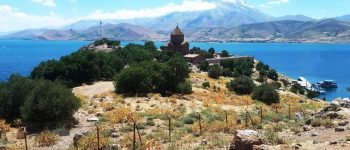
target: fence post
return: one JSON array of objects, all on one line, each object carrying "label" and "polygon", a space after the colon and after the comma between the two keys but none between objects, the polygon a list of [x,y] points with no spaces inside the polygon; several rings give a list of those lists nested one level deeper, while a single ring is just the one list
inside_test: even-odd
[{"label": "fence post", "polygon": [[288,105],[288,109],[289,119],[291,119],[291,108],[289,103]]},{"label": "fence post", "polygon": [[136,128],[138,135],[140,143],[140,148],[142,148],[142,141],[140,133],[138,128],[136,124]]},{"label": "fence post", "polygon": [[171,119],[167,114],[168,122],[168,126],[169,132],[168,130],[169,134],[168,132],[169,136],[169,142],[171,142]]},{"label": "fence post", "polygon": [[134,120],[132,120],[134,124],[133,125],[133,150],[136,150],[136,124]]},{"label": "fence post", "polygon": [[263,110],[261,105],[260,110],[260,124],[264,123],[263,122]]},{"label": "fence post", "polygon": [[228,122],[228,115],[227,111],[224,111],[225,115],[225,118],[227,124]]},{"label": "fence post", "polygon": [[200,134],[201,136],[202,130],[201,121],[201,117],[200,113],[197,112],[197,113],[199,117],[199,122]]},{"label": "fence post", "polygon": [[24,131],[25,147],[25,149],[28,150],[27,136],[27,132],[25,127],[23,127]]},{"label": "fence post", "polygon": [[246,128],[248,128],[248,113],[246,109],[245,121],[246,125]]},{"label": "fence post", "polygon": [[100,141],[99,132],[99,128],[97,124],[96,123],[97,136],[97,146],[98,150],[100,150]]}]

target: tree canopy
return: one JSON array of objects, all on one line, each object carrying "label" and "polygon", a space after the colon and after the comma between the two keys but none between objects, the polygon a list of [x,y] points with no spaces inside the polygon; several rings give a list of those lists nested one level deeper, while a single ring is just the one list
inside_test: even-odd
[{"label": "tree canopy", "polygon": [[247,95],[251,94],[255,86],[255,85],[252,79],[248,77],[243,76],[238,78],[237,78],[228,82],[226,86],[230,91],[234,91],[236,94],[241,95]]}]

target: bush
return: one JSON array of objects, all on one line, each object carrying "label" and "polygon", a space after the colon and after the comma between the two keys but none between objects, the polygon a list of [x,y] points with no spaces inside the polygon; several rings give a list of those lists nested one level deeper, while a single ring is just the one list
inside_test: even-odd
[{"label": "bush", "polygon": [[53,82],[45,80],[33,80],[19,76],[13,74],[10,78],[8,82],[2,83],[0,85],[0,115],[5,118],[8,122],[12,122],[17,119],[21,119],[26,122],[35,123],[53,122],[60,121],[65,121],[72,118],[73,113],[79,108],[81,104],[79,100],[73,95],[70,89],[61,84],[57,82]]},{"label": "bush", "polygon": [[275,103],[279,103],[280,98],[278,93],[277,92],[274,88],[274,87],[268,84],[262,84],[254,89],[252,94],[252,98],[263,102],[269,104]]},{"label": "bush", "polygon": [[183,118],[183,122],[186,124],[193,124],[195,120],[191,117],[187,117],[189,116]]},{"label": "bush", "polygon": [[240,77],[233,80],[232,80],[226,85],[229,90],[234,92],[240,95],[247,95],[251,94],[255,86],[255,85],[252,79],[248,77]]},{"label": "bush", "polygon": [[208,75],[210,78],[217,79],[222,75],[222,71],[219,65],[212,65],[214,66],[210,66],[208,70]]},{"label": "bush", "polygon": [[223,69],[222,70],[222,76],[227,77],[233,77],[234,76],[232,71],[230,69],[226,68],[225,68]]},{"label": "bush", "polygon": [[74,113],[81,105],[80,100],[73,95],[70,89],[67,88],[61,84],[57,82],[52,82],[40,80],[35,81],[36,86],[32,90],[30,94],[27,97],[21,109],[21,116],[23,121],[30,122],[38,123],[53,122],[65,121],[72,118]]},{"label": "bush", "polygon": [[202,71],[208,71],[209,65],[209,63],[205,61],[201,62],[200,61],[200,65],[199,63],[198,68]]},{"label": "bush", "polygon": [[311,99],[314,98],[318,97],[319,95],[320,97],[320,93],[316,91],[310,91],[310,89],[307,93],[307,97]]},{"label": "bush", "polygon": [[300,84],[296,83],[294,84],[293,84],[290,90],[292,92],[296,94],[299,94],[304,95],[305,94],[305,90],[304,89]]},{"label": "bush", "polygon": [[138,94],[145,94],[151,91],[152,83],[151,79],[149,77],[149,71],[142,67],[128,67],[130,68],[123,69],[117,76],[114,83],[115,84],[115,88],[117,93],[121,93],[133,95]]},{"label": "bush", "polygon": [[267,77],[275,81],[278,80],[279,77],[277,72],[275,71],[277,70],[272,69],[267,73]]},{"label": "bush", "polygon": [[202,88],[206,88],[210,87],[210,83],[208,82],[203,82],[202,84]]},{"label": "bush", "polygon": [[190,94],[194,91],[192,91],[192,86],[191,82],[187,80],[187,81],[179,83],[177,89],[177,93],[184,94]]},{"label": "bush", "polygon": [[229,57],[230,55],[227,50],[224,50],[222,51],[220,56],[223,57]]},{"label": "bush", "polygon": [[235,77],[242,76],[246,76],[250,77],[252,75],[254,66],[254,61],[251,59],[237,59],[239,60],[235,61],[234,66],[234,75]]},{"label": "bush", "polygon": [[52,132],[51,132],[47,130],[44,131],[39,134],[39,135],[34,138],[34,141],[37,146],[42,147],[49,147],[55,145],[58,139],[58,136]]}]

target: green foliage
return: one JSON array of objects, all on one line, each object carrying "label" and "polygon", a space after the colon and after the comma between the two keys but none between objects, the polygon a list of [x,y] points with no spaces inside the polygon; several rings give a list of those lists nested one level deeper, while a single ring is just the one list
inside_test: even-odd
[{"label": "green foliage", "polygon": [[319,95],[320,97],[320,93],[316,91],[314,91],[308,90],[307,93],[307,97],[311,99],[314,98],[318,97]]},{"label": "green foliage", "polygon": [[292,92],[296,94],[299,94],[304,95],[305,93],[305,91],[303,87],[299,84],[295,83],[296,84],[293,84],[290,90]]},{"label": "green foliage", "polygon": [[230,55],[227,50],[224,50],[222,51],[220,56],[223,57],[229,57]]},{"label": "green foliage", "polygon": [[34,82],[18,75],[13,75],[9,78],[8,82],[2,83],[0,83],[0,116],[10,122],[16,119],[21,117],[20,109],[23,105],[28,95],[30,95],[33,88],[34,88],[35,84]]},{"label": "green foliage", "polygon": [[256,67],[256,70],[260,71],[261,70],[266,70],[264,71],[269,70],[270,70],[270,67],[262,62],[259,62]]},{"label": "green foliage", "polygon": [[278,103],[279,103],[280,98],[278,93],[277,92],[274,88],[274,87],[268,84],[262,84],[254,89],[252,94],[252,98],[263,102],[267,104]]},{"label": "green foliage", "polygon": [[202,71],[208,71],[209,65],[209,63],[205,61],[201,62],[200,61],[200,65],[199,63],[198,68]]},{"label": "green foliage", "polygon": [[185,116],[187,117],[182,118],[183,122],[183,123],[188,124],[193,124],[195,120],[191,117]]},{"label": "green foliage", "polygon": [[[190,49],[190,53],[193,54],[198,54],[204,56],[206,58],[213,58],[213,54],[205,50],[203,50],[198,47],[192,47],[194,48]],[[214,52],[215,54],[215,49]]]},{"label": "green foliage", "polygon": [[221,60],[220,65],[221,66],[224,68],[225,68],[229,69],[234,70],[235,64],[234,66],[234,61],[232,60]]},{"label": "green foliage", "polygon": [[250,77],[252,75],[254,66],[254,61],[251,59],[238,59],[238,60],[234,62],[234,74],[236,77],[241,76],[246,76]]},{"label": "green foliage", "polygon": [[108,40],[107,38],[103,38],[103,39],[95,41],[93,44],[96,46],[97,46],[101,45],[106,44],[110,47],[111,46],[119,46],[120,45],[120,41],[118,41]]},{"label": "green foliage", "polygon": [[217,79],[222,75],[222,70],[220,66],[215,64],[216,65],[210,66],[209,65],[208,74],[208,75],[210,78]]},{"label": "green foliage", "polygon": [[278,76],[279,78],[277,71],[275,69],[271,69],[267,74],[267,77],[275,81],[278,80]]},{"label": "green foliage", "polygon": [[272,82],[271,85],[272,86],[276,89],[278,89],[282,87],[281,83],[277,82]]},{"label": "green foliage", "polygon": [[252,79],[248,77],[240,77],[233,80],[232,80],[226,85],[229,90],[234,92],[240,95],[247,95],[251,94],[255,86],[255,85]]},{"label": "green foliage", "polygon": [[227,77],[233,77],[234,76],[233,72],[229,69],[227,68],[223,68],[222,71],[222,76]]},{"label": "green foliage", "polygon": [[79,100],[72,94],[71,90],[67,88],[61,84],[57,82],[52,82],[41,80],[37,80],[35,84],[36,85],[33,89],[30,95],[28,95],[26,100],[24,104],[21,108],[21,114],[23,121],[28,122],[37,122],[41,123],[46,122],[52,122],[63,121],[69,119],[71,119],[74,113],[81,105]]},{"label": "green foliage", "polygon": [[203,82],[202,84],[202,88],[206,88],[210,87],[210,83],[208,82]]},{"label": "green foliage", "polygon": [[210,58],[213,58],[215,53],[216,53],[215,49],[211,47],[212,48],[209,48],[208,52],[210,56]]},{"label": "green foliage", "polygon": [[30,76],[35,79],[45,79],[53,81],[57,80],[59,81],[63,81],[67,86],[72,87],[79,85],[83,83],[88,83],[96,80],[107,79],[112,79],[115,74],[121,70],[124,66],[123,60],[116,55],[116,52],[109,53],[101,52],[94,52],[87,50],[83,51],[79,51],[67,56],[62,57],[59,61],[54,60],[50,60],[42,63],[35,67]]},{"label": "green foliage", "polygon": [[145,68],[141,67],[128,67],[130,68],[123,69],[117,76],[115,82],[115,88],[117,93],[132,94],[130,95],[141,94],[145,94],[151,91],[152,86],[152,82],[150,78],[148,76],[148,72]]},{"label": "green foliage", "polygon": [[26,122],[35,123],[53,122],[64,121],[68,119],[72,118],[73,113],[81,106],[80,102],[72,93],[70,89],[61,84],[57,82],[53,82],[45,80],[32,80],[20,76],[12,75],[8,82],[2,83],[0,85],[0,115],[10,122],[15,119],[19,118]]},{"label": "green foliage", "polygon": [[116,93],[129,94],[133,95],[136,94],[145,94],[151,92],[159,92],[164,95],[170,93],[179,92],[184,94],[188,94],[192,89],[189,82],[185,83],[186,79],[189,75],[189,67],[182,57],[174,56],[167,62],[163,63],[152,61],[143,62],[138,64],[133,65],[121,71],[117,76],[114,83],[116,88]]},{"label": "green foliage", "polygon": [[192,89],[192,85],[190,81],[188,79],[187,81],[179,83],[176,91],[178,92],[176,93],[185,94],[189,94],[193,93]]}]

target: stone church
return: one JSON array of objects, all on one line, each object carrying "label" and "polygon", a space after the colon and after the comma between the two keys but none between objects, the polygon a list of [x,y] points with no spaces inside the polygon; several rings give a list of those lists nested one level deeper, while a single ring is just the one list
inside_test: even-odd
[{"label": "stone church", "polygon": [[185,55],[189,54],[189,43],[186,41],[185,40],[183,32],[180,29],[177,25],[173,32],[172,31],[170,39],[171,38],[170,42],[168,42],[165,46],[161,47],[162,50],[168,52],[175,53],[179,53],[183,55]]}]

